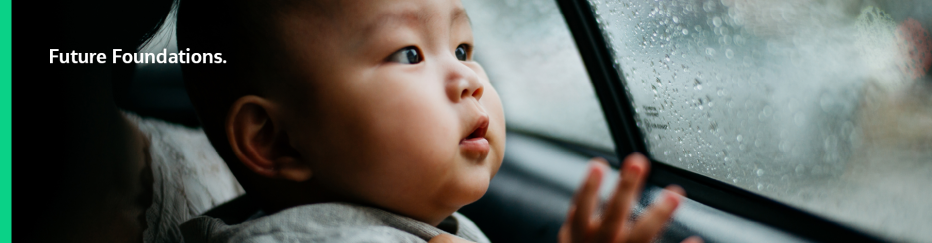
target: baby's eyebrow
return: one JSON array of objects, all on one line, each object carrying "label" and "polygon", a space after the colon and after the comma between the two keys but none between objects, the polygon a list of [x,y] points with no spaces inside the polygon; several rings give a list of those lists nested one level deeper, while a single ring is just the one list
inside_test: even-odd
[{"label": "baby's eyebrow", "polygon": [[[391,29],[406,25],[414,26],[428,21],[439,16],[429,14],[414,8],[402,9],[404,10],[389,11],[377,14],[369,23],[364,25],[362,31],[354,32],[359,38],[351,38],[357,40],[350,43],[356,49],[365,44],[379,38],[370,38],[377,32],[388,29]],[[458,7],[452,10],[450,22],[451,29],[456,24],[466,20],[469,25],[472,25],[471,21],[464,8]]]},{"label": "baby's eyebrow", "polygon": [[350,38],[356,40],[356,41],[351,42],[354,49],[376,40],[379,38],[372,38],[378,32],[406,25],[413,26],[420,22],[426,21],[428,16],[413,9],[406,9],[399,11],[392,11],[380,13],[371,19],[371,21],[363,25],[361,31],[354,32],[357,38]]},{"label": "baby's eyebrow", "polygon": [[424,21],[429,17],[424,14],[414,10],[405,10],[403,11],[395,11],[383,13],[374,19],[375,21],[368,26],[366,32],[370,32],[393,25],[399,24],[399,22],[402,24],[413,24]]},{"label": "baby's eyebrow", "polygon": [[[379,15],[372,24],[366,27],[366,33],[370,33],[379,29],[398,24],[415,24],[421,22],[426,22],[431,16],[425,13],[411,9],[407,10],[387,12]],[[466,12],[466,10],[462,8],[456,8],[452,11],[451,26],[456,23],[465,19],[471,26],[471,20]]]},{"label": "baby's eyebrow", "polygon": [[453,11],[451,22],[451,26],[459,21],[463,21],[461,20],[464,19],[471,25],[472,25],[471,20],[468,15],[465,9],[461,8],[455,8]]}]

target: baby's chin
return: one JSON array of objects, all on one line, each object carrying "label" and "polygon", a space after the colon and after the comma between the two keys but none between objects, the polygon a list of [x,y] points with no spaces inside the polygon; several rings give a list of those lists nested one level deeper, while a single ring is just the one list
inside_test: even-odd
[{"label": "baby's chin", "polygon": [[[489,165],[484,165],[472,168],[457,177],[456,181],[452,181],[444,191],[442,197],[448,199],[447,205],[453,206],[458,208],[474,202],[480,199],[487,191],[494,172],[490,170]],[[483,162],[488,163],[488,161]]]}]

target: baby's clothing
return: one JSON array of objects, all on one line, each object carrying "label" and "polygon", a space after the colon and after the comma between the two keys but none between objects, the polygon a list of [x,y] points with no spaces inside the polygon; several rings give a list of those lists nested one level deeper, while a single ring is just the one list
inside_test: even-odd
[{"label": "baby's clothing", "polygon": [[455,213],[446,219],[437,227],[406,217],[375,208],[343,203],[321,203],[300,206],[284,210],[274,214],[253,219],[239,224],[229,225],[219,219],[206,216],[195,218],[181,225],[181,230],[186,243],[229,242],[342,242],[350,243],[359,242],[425,242],[442,233],[452,234],[465,239],[479,243],[490,242],[473,222],[459,213]]},{"label": "baby's clothing", "polygon": [[244,191],[221,158],[214,149],[201,128],[194,129],[152,118],[142,118],[132,113],[124,112],[125,117],[136,124],[141,131],[148,137],[150,144],[148,150],[151,161],[153,184],[152,204],[146,211],[146,229],[143,234],[143,243],[176,243],[181,241],[181,234],[178,228],[179,224],[197,216],[218,205],[244,194]]}]

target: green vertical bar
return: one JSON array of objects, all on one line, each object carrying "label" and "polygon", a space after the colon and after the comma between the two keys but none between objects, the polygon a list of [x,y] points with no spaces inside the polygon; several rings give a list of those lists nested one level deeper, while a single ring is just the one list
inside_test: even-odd
[{"label": "green vertical bar", "polygon": [[0,198],[0,219],[2,219],[0,229],[0,242],[12,242],[12,167],[11,163],[12,145],[11,137],[12,127],[12,109],[11,105],[12,101],[12,87],[11,82],[12,78],[11,49],[11,37],[12,7],[11,0],[0,0],[0,26],[0,61]]}]

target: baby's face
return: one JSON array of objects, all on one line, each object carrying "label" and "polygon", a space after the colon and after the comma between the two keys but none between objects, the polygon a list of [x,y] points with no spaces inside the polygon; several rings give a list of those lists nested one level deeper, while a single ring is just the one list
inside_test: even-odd
[{"label": "baby's face", "polygon": [[398,0],[364,1],[360,0],[298,5],[284,8],[282,14],[274,20],[284,53],[282,65],[290,66],[289,76],[299,80],[292,85],[273,88],[287,94],[275,102],[283,104],[286,118],[283,126],[290,131],[289,138],[302,158],[310,162],[315,189],[325,188],[350,199],[370,204],[423,221],[435,224],[461,207],[477,200],[486,192],[489,182],[499,168],[504,155],[505,125],[501,101],[481,66],[472,59],[473,38],[470,23],[459,0]]}]

